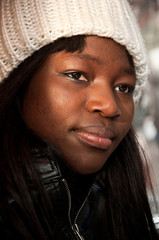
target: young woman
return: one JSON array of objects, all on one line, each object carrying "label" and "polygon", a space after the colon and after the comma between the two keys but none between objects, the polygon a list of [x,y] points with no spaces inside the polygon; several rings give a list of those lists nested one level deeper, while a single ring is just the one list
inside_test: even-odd
[{"label": "young woman", "polygon": [[146,182],[147,172],[145,159],[135,135],[132,125],[134,110],[134,102],[138,101],[142,87],[145,83],[148,72],[145,53],[142,39],[135,20],[128,3],[124,0],[91,0],[59,0],[2,0],[0,4],[1,24],[0,49],[0,142],[0,229],[1,239],[49,239],[63,240],[67,239],[110,240],[159,239],[153,222],[146,191]]}]

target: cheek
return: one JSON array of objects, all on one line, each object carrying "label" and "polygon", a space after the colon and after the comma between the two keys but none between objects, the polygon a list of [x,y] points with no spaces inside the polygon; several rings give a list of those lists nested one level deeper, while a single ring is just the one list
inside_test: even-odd
[{"label": "cheek", "polygon": [[23,110],[24,119],[28,127],[41,137],[45,138],[53,142],[57,140],[65,132],[66,132],[68,127],[72,124],[74,117],[76,113],[78,103],[77,102],[77,97],[72,94],[67,88],[60,88],[57,86],[52,86],[45,84],[45,86],[41,87],[42,91],[41,92],[39,88],[38,94],[32,91],[33,87],[28,90],[24,99]]},{"label": "cheek", "polygon": [[126,118],[129,125],[131,125],[134,115],[134,103],[133,99],[130,103],[125,106]]},{"label": "cheek", "polygon": [[130,128],[131,127],[134,115],[134,104],[133,100],[129,102],[126,103],[128,104],[124,104],[122,108],[121,127],[120,125],[121,132],[124,138],[125,134],[126,135]]},{"label": "cheek", "polygon": [[60,126],[65,125],[65,121],[67,123],[72,117],[77,107],[77,102],[73,96],[73,94],[65,89],[54,88],[53,90],[49,92],[50,93],[46,95],[48,106],[48,110],[45,105],[45,103],[43,107],[45,109],[46,113],[50,118],[50,119],[56,128],[56,124]]}]

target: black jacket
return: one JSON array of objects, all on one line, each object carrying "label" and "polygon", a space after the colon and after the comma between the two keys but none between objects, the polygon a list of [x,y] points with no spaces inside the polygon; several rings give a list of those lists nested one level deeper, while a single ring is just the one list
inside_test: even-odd
[{"label": "black jacket", "polygon": [[[106,224],[106,198],[104,194],[105,188],[102,183],[103,175],[105,171],[102,171],[95,175],[85,176],[81,176],[73,173],[62,161],[55,156],[55,152],[49,146],[44,152],[34,148],[33,153],[33,160],[42,180],[43,185],[52,206],[56,220],[56,226],[54,230],[55,235],[53,240],[99,240],[97,239],[103,240],[107,239]],[[7,218],[5,209],[0,206],[0,240],[8,240],[15,239],[20,240],[29,239],[18,234],[14,227],[13,220]],[[10,205],[18,214],[22,214],[16,203],[12,198],[8,201]],[[38,192],[33,188],[31,179],[27,179],[29,187],[37,199],[38,199]],[[142,237],[142,231],[140,231],[140,239],[158,239],[158,236],[150,238],[151,237]],[[49,236],[43,239],[46,240],[52,240]],[[43,221],[43,216],[40,215],[41,221]],[[134,237],[130,235],[130,239],[134,239]],[[0,199],[4,199],[2,195]],[[34,240],[39,239],[35,237]]]},{"label": "black jacket", "polygon": [[[57,228],[55,231],[55,240],[74,240],[78,239],[91,240],[95,240],[99,239],[102,240],[106,239],[105,235],[104,218],[105,204],[105,200],[104,195],[102,191],[102,185],[100,182],[100,176],[85,176],[75,175],[68,171],[70,170],[66,167],[63,168],[63,163],[59,162],[54,156],[54,154],[51,148],[48,148],[46,152],[42,152],[37,149],[33,149],[33,159],[40,174],[44,185],[47,192],[55,213],[57,221]],[[21,236],[17,235],[16,230],[13,228],[11,223],[7,220],[7,225],[2,216],[0,220],[0,235],[2,240],[13,239],[22,240]],[[9,201],[13,208],[16,203],[12,200]]]}]

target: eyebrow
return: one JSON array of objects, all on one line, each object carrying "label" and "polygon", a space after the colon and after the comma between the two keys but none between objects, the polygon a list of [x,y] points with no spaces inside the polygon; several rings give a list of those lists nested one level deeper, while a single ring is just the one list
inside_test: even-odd
[{"label": "eyebrow", "polygon": [[[100,60],[92,55],[91,54],[83,53],[79,53],[81,54],[77,54],[73,56],[79,58],[83,60],[84,59],[93,61],[99,64],[103,64],[104,62],[101,60]],[[131,76],[131,75],[135,75],[135,70],[131,62],[130,63],[130,59],[129,58],[130,66],[131,67],[126,67],[122,69],[123,72]]]},{"label": "eyebrow", "polygon": [[123,72],[129,75],[137,75],[135,73],[135,69],[132,67],[126,67],[128,68],[123,68]]},{"label": "eyebrow", "polygon": [[90,54],[84,53],[80,53],[73,56],[80,58],[81,59],[83,59],[90,60],[99,63],[97,64],[102,64],[103,62],[94,56]]}]

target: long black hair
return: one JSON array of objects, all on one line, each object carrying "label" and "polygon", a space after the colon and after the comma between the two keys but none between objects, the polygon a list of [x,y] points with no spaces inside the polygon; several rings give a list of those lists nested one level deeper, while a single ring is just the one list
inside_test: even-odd
[{"label": "long black hair", "polygon": [[[69,52],[82,51],[85,46],[85,36],[76,36],[69,38],[62,38],[42,48],[24,61],[0,84],[0,212],[1,216],[8,225],[8,229],[13,230],[12,225],[23,239],[31,240],[32,239],[54,239],[54,229],[56,226],[56,218],[54,215],[54,210],[50,203],[37,170],[32,160],[31,147],[32,142],[37,140],[36,138],[26,126],[20,112],[20,105],[30,80],[34,73],[50,54],[64,50]],[[144,156],[141,151],[136,137],[132,127],[126,136],[122,141],[109,159],[104,169],[105,174],[103,178],[102,183],[106,198],[106,214],[107,220],[105,224],[107,235],[107,239],[111,240],[146,239],[144,240],[158,239],[154,224],[153,224],[151,212],[148,201],[146,189],[146,178],[148,172],[145,163]],[[28,178],[31,180],[39,195],[38,202],[34,197],[28,185]],[[37,208],[40,208],[41,218],[37,215]]]}]

